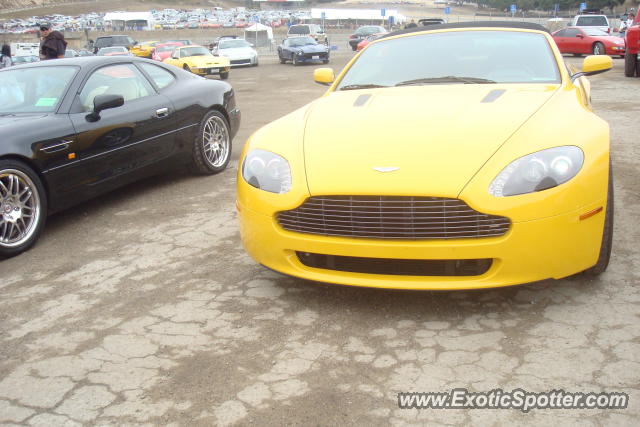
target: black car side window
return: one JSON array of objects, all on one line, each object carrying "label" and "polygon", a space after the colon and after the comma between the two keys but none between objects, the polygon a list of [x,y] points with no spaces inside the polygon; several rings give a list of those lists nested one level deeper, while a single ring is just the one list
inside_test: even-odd
[{"label": "black car side window", "polygon": [[146,63],[141,63],[140,65],[145,72],[149,75],[159,89],[161,89],[168,86],[176,80],[175,76],[170,72],[158,66],[152,64]]},{"label": "black car side window", "polygon": [[119,95],[123,96],[125,103],[140,98],[155,94],[155,91],[151,85],[136,67],[131,64],[119,64],[102,67],[95,71],[87,80],[79,96],[79,100],[84,111],[92,111],[94,98],[99,95]]}]

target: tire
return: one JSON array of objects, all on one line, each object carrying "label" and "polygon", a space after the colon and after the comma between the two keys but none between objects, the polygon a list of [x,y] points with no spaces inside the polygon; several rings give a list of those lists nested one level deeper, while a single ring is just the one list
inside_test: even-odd
[{"label": "tire", "polygon": [[292,57],[292,62],[294,66],[297,66],[301,64],[298,62],[296,54],[293,54]]},{"label": "tire", "polygon": [[581,57],[584,55],[577,53],[571,54],[575,57]]},{"label": "tire", "polygon": [[637,71],[638,65],[638,56],[639,55],[635,54],[626,53],[624,59],[625,57],[625,76],[628,77],[634,77]]},{"label": "tire", "polygon": [[[33,246],[43,230],[47,214],[47,195],[41,180],[37,174],[27,165],[22,162],[10,159],[0,161],[0,201],[0,257],[9,257],[17,255],[27,250]],[[26,189],[31,191],[20,195]],[[20,228],[24,229],[20,233]]]},{"label": "tire", "polygon": [[279,60],[281,64],[285,64],[286,63],[286,59],[279,55]]},{"label": "tire", "polygon": [[187,64],[183,64],[183,69],[188,72],[189,72],[193,73],[192,72],[190,68]]},{"label": "tire", "polygon": [[251,64],[251,66],[256,67],[259,65],[259,62],[257,57],[255,63]]},{"label": "tire", "polygon": [[597,276],[603,273],[607,269],[610,259],[612,248],[613,227],[614,219],[614,191],[612,165],[610,160],[608,191],[603,233],[599,255],[597,263],[592,267],[586,270],[585,273],[590,276]]},{"label": "tire", "polygon": [[323,60],[322,63],[324,64],[328,64],[329,62],[329,60]]},{"label": "tire", "polygon": [[220,72],[220,74],[219,75],[221,80],[224,80],[228,79],[229,75],[229,72]]},{"label": "tire", "polygon": [[600,42],[595,42],[592,48],[592,53],[595,55],[604,55],[606,54],[606,50],[604,44]]},{"label": "tire", "polygon": [[225,169],[229,162],[231,156],[232,144],[229,127],[226,119],[218,110],[212,110],[207,112],[201,121],[194,143],[192,157],[192,171],[197,174],[203,174],[210,175],[218,173]]}]

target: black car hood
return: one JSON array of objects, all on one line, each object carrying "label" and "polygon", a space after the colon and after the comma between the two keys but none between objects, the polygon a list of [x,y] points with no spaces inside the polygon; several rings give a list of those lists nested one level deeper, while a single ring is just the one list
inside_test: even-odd
[{"label": "black car hood", "polygon": [[24,113],[14,114],[4,113],[0,113],[0,128],[4,128],[14,126],[32,126],[34,125],[33,121],[47,116],[50,114],[36,113]]}]

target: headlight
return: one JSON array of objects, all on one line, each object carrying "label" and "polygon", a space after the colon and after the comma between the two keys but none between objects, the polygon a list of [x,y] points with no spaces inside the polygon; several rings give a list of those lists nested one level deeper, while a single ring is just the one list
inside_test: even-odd
[{"label": "headlight", "polygon": [[265,150],[257,149],[250,151],[244,160],[242,168],[242,173],[243,177],[248,184],[265,191],[282,194],[287,193],[291,188],[292,183],[290,167],[286,159],[274,153]]},{"label": "headlight", "polygon": [[580,171],[584,160],[584,152],[577,146],[561,146],[540,151],[520,158],[514,161],[501,171],[489,186],[489,193],[496,197],[504,197],[540,191],[554,187],[571,179]]}]

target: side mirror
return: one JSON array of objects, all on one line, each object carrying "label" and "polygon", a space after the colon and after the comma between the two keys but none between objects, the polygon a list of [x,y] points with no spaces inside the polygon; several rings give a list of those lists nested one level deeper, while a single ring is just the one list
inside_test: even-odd
[{"label": "side mirror", "polygon": [[92,112],[86,116],[86,119],[91,122],[99,121],[100,117],[100,112],[104,110],[109,109],[120,107],[124,104],[124,100],[123,96],[119,95],[99,95],[94,98],[94,108]]},{"label": "side mirror", "polygon": [[612,58],[607,55],[590,55],[585,58],[583,62],[582,70],[579,72],[572,75],[571,78],[572,82],[578,78],[584,76],[590,76],[602,73],[607,71],[611,69],[613,64]]},{"label": "side mirror", "polygon": [[334,72],[332,68],[319,68],[314,70],[314,81],[317,83],[328,86],[334,82],[335,77]]}]

